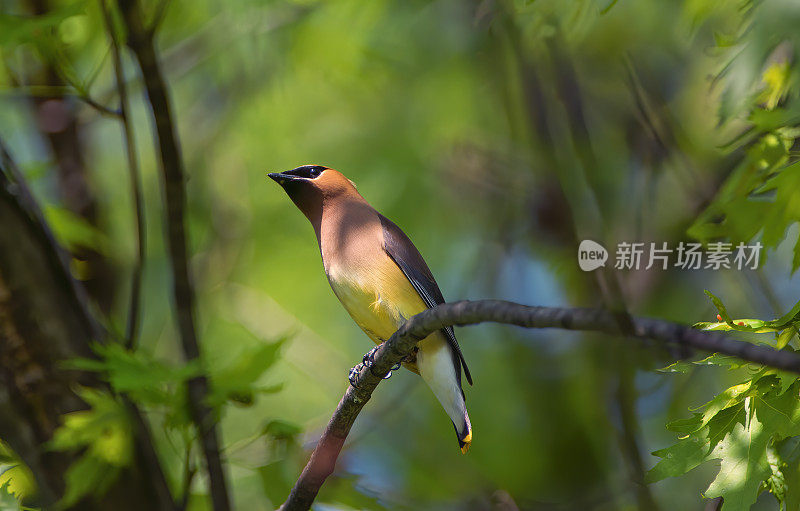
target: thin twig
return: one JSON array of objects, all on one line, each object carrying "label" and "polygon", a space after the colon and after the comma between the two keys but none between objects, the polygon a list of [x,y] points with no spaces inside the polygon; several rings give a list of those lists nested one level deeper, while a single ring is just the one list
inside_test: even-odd
[{"label": "thin twig", "polygon": [[[602,332],[613,335],[622,335],[618,321],[613,312],[601,309],[536,307],[498,300],[481,300],[442,304],[417,314],[402,325],[389,340],[380,345],[374,355],[372,367],[363,367],[356,379],[357,386],[349,386],[305,467],[281,509],[285,511],[305,510],[309,509],[326,478],[332,474],[340,451],[355,420],[377,386],[394,365],[410,353],[418,341],[446,326],[475,324],[487,321],[515,325],[527,328],[557,328],[569,330]],[[660,342],[730,355],[752,362],[800,374],[800,355],[736,340],[716,332],[703,331],[668,321],[655,319],[632,317],[633,331],[630,337],[655,340]]]},{"label": "thin twig", "polygon": [[120,117],[122,112],[106,106],[93,99],[89,95],[70,85],[65,85],[61,86],[55,85],[21,85],[5,92],[16,94],[23,94],[32,97],[73,97],[93,108],[99,113],[113,117]]},{"label": "thin twig", "polygon": [[156,7],[153,17],[147,30],[151,38],[158,29],[165,16],[170,0],[161,0]]},{"label": "thin twig", "polygon": [[[127,43],[133,52],[141,70],[148,99],[154,119],[162,173],[166,207],[166,227],[170,263],[173,276],[173,296],[176,309],[178,329],[185,358],[190,361],[200,359],[200,353],[194,321],[194,292],[190,278],[184,217],[185,202],[184,167],[170,107],[167,88],[156,54],[152,35],[146,30],[141,4],[136,0],[117,0],[127,29]],[[209,383],[205,373],[186,382],[191,416],[198,430],[201,450],[204,456],[208,473],[211,498],[214,511],[228,511],[231,507],[221,459],[216,420],[211,409],[205,402],[209,389]]]},{"label": "thin twig", "polygon": [[191,456],[193,442],[190,440],[187,444],[184,465],[184,470],[182,486],[182,494],[179,505],[179,511],[186,511],[191,493],[190,491],[193,479],[196,474],[196,466],[192,463]]},{"label": "thin twig", "polygon": [[116,35],[111,14],[104,0],[99,0],[100,6],[107,31],[110,38],[116,85],[119,98],[119,108],[123,129],[131,190],[135,215],[135,228],[137,253],[131,279],[131,290],[125,337],[125,344],[127,349],[133,349],[136,345],[138,336],[139,316],[141,297],[141,283],[146,250],[145,241],[145,227],[144,212],[140,178],[134,134],[130,119],[127,88],[121,56],[120,48]]},{"label": "thin twig", "polygon": [[107,115],[114,117],[121,117],[121,111],[112,109],[101,104],[95,100],[89,95],[78,90],[76,90],[74,94],[76,98],[90,106],[102,114]]},{"label": "thin twig", "polygon": [[154,445],[150,426],[144,414],[128,395],[121,394],[120,397],[133,421],[139,440],[137,444],[136,454],[150,484],[151,496],[153,509],[160,509],[174,511],[183,511],[177,507],[171,493],[159,458]]}]

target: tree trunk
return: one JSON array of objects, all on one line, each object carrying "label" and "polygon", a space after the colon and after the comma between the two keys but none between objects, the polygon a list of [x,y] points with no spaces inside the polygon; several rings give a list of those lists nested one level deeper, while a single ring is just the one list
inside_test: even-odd
[{"label": "tree trunk", "polygon": [[[60,366],[63,361],[77,357],[93,357],[88,343],[102,340],[104,333],[86,310],[84,292],[68,273],[65,253],[55,243],[38,209],[5,150],[0,142],[0,276],[0,437],[11,446],[36,476],[39,489],[37,504],[49,506],[64,494],[64,471],[80,454],[48,450],[44,444],[51,439],[64,414],[87,407],[75,393],[76,385],[105,387],[94,375],[65,370]],[[174,509],[152,446],[148,441],[146,425],[136,408],[127,403],[132,414],[136,436],[136,457],[133,466],[125,470],[105,496],[95,501],[76,504],[73,509],[112,509],[117,510]]]}]

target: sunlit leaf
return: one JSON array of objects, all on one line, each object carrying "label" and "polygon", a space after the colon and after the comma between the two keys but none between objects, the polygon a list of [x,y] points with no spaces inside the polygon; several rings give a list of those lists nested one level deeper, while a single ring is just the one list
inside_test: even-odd
[{"label": "sunlit leaf", "polygon": [[36,16],[23,16],[0,13],[0,45],[14,45],[37,40],[68,18],[82,13],[85,7],[82,3],[73,1],[64,3],[44,14]]},{"label": "sunlit leaf", "polygon": [[90,248],[102,254],[108,254],[109,241],[108,237],[85,219],[65,208],[50,206],[45,206],[44,213],[47,221],[60,243],[71,250],[78,248]]},{"label": "sunlit leaf", "polygon": [[133,435],[127,413],[123,405],[106,392],[81,387],[78,391],[79,396],[91,406],[88,410],[72,412],[63,416],[63,423],[56,431],[48,444],[49,449],[62,451],[81,452],[80,457],[68,469],[65,475],[67,486],[61,502],[63,506],[72,505],[88,494],[102,495],[111,483],[118,477],[121,468],[130,464],[133,456]]},{"label": "sunlit leaf", "polygon": [[142,402],[153,405],[169,405],[175,403],[175,388],[194,376],[200,374],[200,366],[198,360],[176,366],[168,365],[142,350],[131,352],[118,343],[96,344],[92,346],[100,359],[74,359],[63,364],[67,368],[98,372],[118,391],[130,394]]},{"label": "sunlit leaf", "polygon": [[36,485],[34,475],[26,465],[18,461],[16,464],[8,465],[0,465],[0,491],[5,491],[17,499],[22,500],[35,494],[36,490]]},{"label": "sunlit leaf", "polygon": [[254,398],[254,393],[261,392],[268,393],[277,391],[281,387],[260,387],[256,384],[261,377],[278,359],[284,340],[269,344],[260,344],[242,351],[237,358],[224,368],[214,370],[211,375],[212,391],[207,400],[211,406],[219,406],[227,400],[231,400],[243,404],[251,404]]},{"label": "sunlit leaf", "polygon": [[776,338],[776,349],[782,349],[787,346],[789,342],[796,333],[795,327],[791,327],[785,329],[778,334]]}]

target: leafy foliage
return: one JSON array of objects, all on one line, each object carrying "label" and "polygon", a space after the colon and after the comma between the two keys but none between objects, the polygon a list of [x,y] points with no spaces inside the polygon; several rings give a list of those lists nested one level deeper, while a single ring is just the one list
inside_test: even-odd
[{"label": "leafy foliage", "polygon": [[721,460],[720,470],[704,494],[707,498],[724,497],[726,510],[746,510],[753,504],[761,491],[766,490],[774,494],[779,501],[785,503],[788,489],[785,478],[797,478],[800,464],[791,464],[780,455],[780,448],[787,440],[800,436],[800,385],[796,382],[788,386],[770,370],[761,370],[751,379],[728,389],[704,405],[691,418],[670,422],[668,429],[679,434],[679,441],[675,445],[654,452],[661,460],[648,474],[648,481],[653,482],[669,477],[679,476],[709,460]]},{"label": "leafy foliage", "polygon": [[[131,462],[131,431],[128,416],[121,404],[109,394],[82,388],[79,395],[91,406],[90,410],[68,414],[52,440],[50,447],[57,450],[82,451],[82,455],[66,472],[67,490],[61,504],[67,506],[90,494],[94,496],[102,495],[119,475],[119,469]],[[115,392],[125,394],[147,409],[161,411],[165,416],[164,425],[176,432],[184,445],[184,449],[191,450],[194,435],[189,414],[186,391],[186,381],[201,374],[199,361],[178,365],[169,365],[143,350],[129,351],[119,343],[96,344],[92,347],[99,358],[71,360],[63,365],[69,369],[96,372],[109,383]],[[258,385],[258,380],[278,360],[283,341],[271,343],[259,343],[248,349],[243,350],[226,365],[211,371],[211,392],[207,400],[217,414],[222,413],[226,404],[232,403],[242,406],[252,406],[257,394],[275,393],[281,389],[281,385],[265,386]],[[281,422],[274,422],[264,430],[263,434],[279,437],[293,436],[300,432],[280,427]]]},{"label": "leafy foliage", "polygon": [[[257,384],[261,378],[279,359],[281,350],[287,340],[284,338],[271,343],[257,342],[243,349],[225,365],[213,369],[210,375],[212,386],[211,393],[208,397],[208,401],[211,406],[217,408],[228,402],[242,406],[251,406],[257,394],[271,394],[282,390],[282,384],[267,386]],[[239,328],[233,330],[241,335],[253,335]]]},{"label": "leafy foliage", "polygon": [[[679,476],[710,460],[720,460],[720,470],[703,495],[708,498],[724,497],[724,510],[748,510],[762,491],[770,491],[784,507],[795,497],[787,481],[800,478],[800,467],[792,451],[781,447],[790,442],[793,446],[800,438],[800,378],[794,374],[747,364],[733,357],[716,354],[695,362],[676,362],[661,371],[684,373],[699,365],[722,366],[732,370],[748,367],[754,374],[746,380],[725,390],[703,405],[690,418],[673,421],[666,428],[678,434],[679,441],[672,446],[652,453],[662,459],[647,473],[647,481],[654,482],[669,477]],[[718,323],[699,323],[694,326],[707,330],[722,330],[755,333],[776,333],[776,348],[792,350],[786,346],[800,324],[800,303],[782,317],[769,321],[732,319],[722,301],[706,290],[723,321]]]},{"label": "leafy foliage", "polygon": [[[748,241],[759,235],[765,247],[774,248],[784,239],[787,229],[800,221],[800,196],[794,192],[800,185],[800,161],[793,147],[800,134],[800,97],[797,92],[798,70],[790,65],[791,54],[798,49],[788,39],[777,44],[765,44],[765,39],[759,39],[759,31],[767,29],[753,21],[747,31],[732,44],[719,44],[719,51],[732,54],[728,64],[716,78],[723,80],[727,74],[738,72],[754,79],[743,81],[727,80],[730,85],[726,92],[729,101],[723,105],[733,104],[732,96],[742,96],[734,103],[751,110],[745,114],[747,126],[731,141],[725,145],[725,150],[742,152],[743,156],[719,190],[713,201],[697,218],[688,230],[688,235],[704,241],[723,237],[733,242]],[[762,21],[773,27],[786,21],[775,19],[787,14],[769,3],[755,10],[757,17],[765,17]],[[800,240],[795,244],[792,273],[800,267]],[[741,120],[723,109],[721,121],[731,123]],[[767,65],[759,78],[752,68],[767,61]],[[797,13],[793,11],[790,16],[797,20]]]},{"label": "leafy foliage", "polygon": [[[797,7],[786,1],[558,1],[459,2],[341,1],[230,2],[144,1],[148,16],[168,5],[156,35],[187,165],[187,219],[201,326],[234,320],[265,334],[259,339],[235,329],[201,335],[213,393],[209,400],[221,422],[236,504],[243,509],[281,503],[305,459],[309,438],[324,423],[345,385],[346,368],[367,348],[319,275],[319,258],[307,223],[264,178],[261,168],[286,169],[310,161],[343,169],[370,201],[403,226],[423,252],[449,298],[500,296],[527,303],[590,303],[597,291],[573,263],[575,236],[603,232],[652,233],[655,239],[676,241],[686,233],[700,240],[758,241],[774,250],[798,224]],[[467,395],[479,441],[468,459],[453,459],[450,427],[434,400],[404,389],[365,410],[366,432],[341,461],[339,482],[320,496],[322,501],[376,510],[396,499],[400,508],[485,507],[496,491],[525,503],[544,501],[571,508],[631,508],[629,488],[611,484],[623,460],[608,445],[618,425],[608,413],[607,391],[621,373],[616,351],[579,341],[562,350],[561,332],[544,340],[516,331],[483,338],[465,329],[462,342],[477,372],[491,375]],[[67,247],[93,247],[121,270],[108,324],[124,324],[132,234],[124,156],[114,121],[70,97],[65,101],[86,146],[87,177],[98,204],[96,226],[68,212],[42,121],[48,116],[19,97],[89,96],[113,108],[116,104],[106,35],[96,1],[52,0],[49,13],[32,17],[23,2],[11,0],[9,13],[0,13],[0,116],[6,136],[35,162],[22,162],[59,240]],[[185,382],[201,373],[198,365],[180,363],[164,284],[169,280],[158,227],[162,210],[156,160],[146,144],[149,114],[139,98],[138,71],[124,51],[148,218],[141,348],[131,352],[116,344],[95,347],[98,358],[71,362],[70,368],[95,372],[146,410],[174,493],[190,492],[189,509],[209,508],[201,484],[180,487],[185,467],[199,464],[186,406]],[[799,437],[779,435],[765,404],[793,408],[794,375],[766,372],[729,357],[675,363],[665,370],[682,374],[708,365],[727,367],[721,380],[747,374],[691,418],[670,423],[683,438],[655,473],[659,477],[683,473],[706,460],[720,460],[723,470],[707,493],[746,499],[767,489],[790,508],[800,505]],[[125,460],[126,419],[109,393],[61,434],[64,448],[82,455],[71,473],[71,495],[87,492],[85,478],[103,488]],[[622,287],[640,290],[634,313],[693,319],[704,297],[679,275],[664,272]],[[798,307],[774,320],[731,317],[717,299],[721,321],[697,326],[751,338],[758,333],[779,349],[795,349]],[[115,427],[116,462],[99,456],[89,434],[106,419]],[[637,387],[639,401],[663,418],[672,408]],[[303,325],[293,344],[264,344],[291,325]],[[669,495],[669,510],[696,497],[680,490]],[[645,441],[661,426],[650,416],[640,422]],[[671,387],[673,406],[694,398]],[[754,477],[740,486],[735,476],[743,465]],[[736,451],[752,436],[753,459]],[[718,272],[703,287],[716,287],[725,274]],[[23,466],[7,475],[21,483]],[[593,208],[592,193],[605,203]],[[49,66],[53,77],[36,75]],[[66,85],[48,86],[54,76]]]},{"label": "leafy foliage", "polygon": [[[736,157],[736,163],[711,202],[688,229],[687,234],[704,242],[725,239],[733,243],[757,239],[766,249],[775,249],[785,239],[789,229],[800,221],[800,160],[795,149],[800,132],[800,96],[797,89],[798,71],[791,58],[798,48],[796,38],[788,35],[786,23],[797,22],[797,9],[783,9],[779,2],[755,2],[746,4],[751,13],[746,22],[728,35],[716,37],[717,51],[727,58],[717,77],[725,89],[719,112],[721,125],[737,125],[738,134],[722,148]],[[720,470],[703,495],[709,498],[724,497],[724,510],[748,510],[762,491],[769,491],[784,509],[797,509],[796,483],[800,467],[795,451],[800,433],[800,420],[797,375],[746,364],[731,357],[713,355],[699,361],[674,363],[663,371],[684,373],[699,365],[724,366],[739,373],[746,369],[750,377],[723,391],[701,407],[690,418],[671,422],[666,428],[679,434],[679,441],[673,446],[653,452],[662,460],[647,474],[650,481],[681,475],[710,460],[719,460]],[[704,322],[693,325],[704,330],[725,331],[759,342],[752,334],[773,334],[775,348],[795,351],[792,343],[800,326],[800,301],[781,317],[770,320],[732,318],[722,300],[706,290],[718,313],[718,322]],[[800,242],[799,238],[794,245],[791,273],[800,268]],[[766,30],[772,30],[775,37],[766,37]]]},{"label": "leafy foliage", "polygon": [[188,426],[190,421],[184,383],[190,378],[200,374],[199,364],[195,362],[176,366],[168,365],[142,350],[132,352],[117,343],[95,344],[93,348],[100,358],[94,359],[75,359],[64,364],[66,368],[97,372],[118,392],[126,393],[138,402],[149,407],[158,407],[166,412],[168,424],[176,426]]},{"label": "leafy foliage", "polygon": [[715,323],[705,322],[698,322],[693,326],[704,330],[721,331],[734,331],[754,333],[775,333],[779,341],[779,348],[785,347],[791,337],[792,333],[796,333],[797,326],[800,322],[800,301],[789,311],[779,318],[766,321],[755,319],[732,319],[722,301],[707,289],[705,292],[719,312],[720,322]]}]

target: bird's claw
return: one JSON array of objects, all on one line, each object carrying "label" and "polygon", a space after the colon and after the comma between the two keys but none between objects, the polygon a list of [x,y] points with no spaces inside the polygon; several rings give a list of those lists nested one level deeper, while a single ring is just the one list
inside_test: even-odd
[{"label": "bird's claw", "polygon": [[368,367],[371,367],[374,362],[374,356],[379,346],[376,346],[373,348],[362,357],[362,364]]},{"label": "bird's claw", "polygon": [[360,363],[350,369],[348,377],[350,384],[354,387],[358,388],[357,381],[360,372],[364,365],[363,363]]},{"label": "bird's claw", "polygon": [[[366,367],[372,370],[372,366],[374,362],[374,356],[380,346],[376,346],[368,352],[362,357],[362,362],[353,367],[349,372],[348,379],[351,385],[357,388],[358,376],[363,368]],[[393,365],[385,376],[382,376],[383,379],[389,379],[394,371],[398,370],[402,365],[402,361]],[[373,371],[373,375],[380,377],[380,375],[376,375]]]}]

